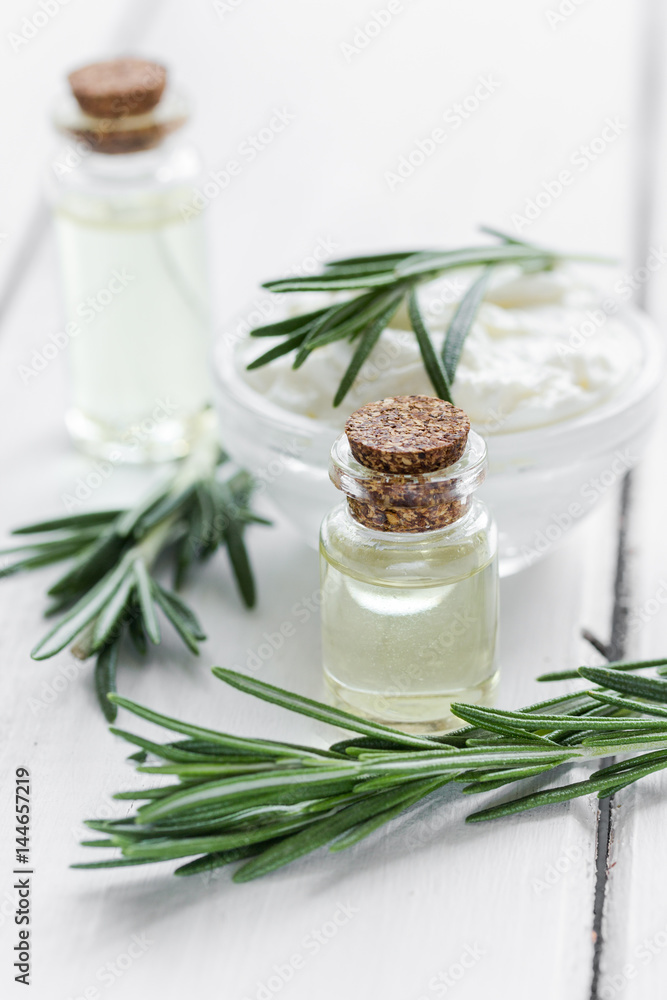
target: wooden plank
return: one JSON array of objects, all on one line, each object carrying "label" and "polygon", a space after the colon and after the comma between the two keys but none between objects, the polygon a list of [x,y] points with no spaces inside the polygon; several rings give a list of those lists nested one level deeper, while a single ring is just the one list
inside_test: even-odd
[{"label": "wooden plank", "polygon": [[[603,940],[599,998],[621,997],[630,999],[660,994],[664,984],[667,941],[667,916],[661,901],[659,856],[661,829],[667,817],[667,783],[662,773],[622,791],[614,797],[611,810],[611,835],[603,926]],[[632,574],[627,626],[629,654],[643,656],[663,655],[667,644],[666,586],[667,538],[664,528],[664,455],[667,444],[667,405],[663,403],[659,422],[650,444],[650,454],[634,479],[629,552]],[[646,96],[644,157],[638,166],[642,174],[644,210],[638,240],[639,261],[648,246],[661,242],[667,230],[667,203],[662,186],[657,183],[667,159],[667,135],[663,113],[667,80],[664,73],[665,44],[663,4],[647,4],[650,36],[645,84]],[[658,272],[639,292],[660,325],[664,325],[667,313],[664,277]]]},{"label": "wooden plank", "polygon": [[[462,1000],[510,990],[519,1000],[534,995],[536,981],[545,1000],[587,997],[591,974],[596,808],[589,800],[487,826],[463,826],[472,802],[447,794],[346,855],[318,855],[254,885],[232,887],[225,872],[215,880],[177,881],[161,869],[89,874],[68,872],[84,818],[109,808],[108,794],[135,784],[120,743],[111,740],[97,714],[89,675],[73,676],[69,653],[37,665],[27,655],[42,626],[40,592],[47,575],[2,583],[0,700],[3,773],[25,762],[35,773],[35,885],[35,997],[79,996],[116,987],[123,999],[198,992],[233,998],[385,995],[389,1000],[440,996],[454,987]],[[164,5],[146,44],[170,61],[199,98],[196,136],[212,169],[219,169],[278,107],[294,108],[295,119],[211,205],[217,316],[223,319],[252,300],[258,280],[308,255],[319,238],[337,241],[341,252],[383,245],[453,243],[470,238],[476,220],[506,224],[567,162],[580,143],[594,139],[607,114],[631,117],[635,13],[628,0],[579,9],[556,30],[528,0],[517,2],[513,22],[490,1],[477,16],[428,0],[406,6],[396,22],[348,63],[341,48],[366,21],[352,0],[323,11],[303,0],[277,6],[266,0],[247,0],[221,18],[212,6]],[[257,531],[251,540],[261,586],[260,608],[243,614],[222,558],[188,591],[212,634],[198,663],[170,640],[159,657],[121,669],[120,685],[133,698],[207,724],[303,741],[327,739],[321,727],[250,701],[209,677],[209,662],[247,669],[260,658],[258,677],[320,695],[318,616],[308,608],[318,589],[315,557],[287,530]],[[519,705],[547,695],[533,680],[539,672],[591,655],[579,638],[582,626],[601,632],[609,614],[614,545],[614,497],[552,556],[502,587],[502,705]],[[2,528],[62,507],[62,496],[89,466],[68,451],[60,423],[66,391],[63,355],[26,386],[17,367],[46,336],[57,313],[53,257],[46,246],[17,294],[0,347],[0,402],[7,427]],[[632,206],[621,196],[630,173],[631,126],[530,228],[530,237],[585,246],[591,241],[622,252],[632,229]],[[495,73],[502,86],[414,177],[392,190],[384,175],[486,74]],[[118,468],[88,503],[112,503],[135,493],[142,476]],[[269,656],[267,646],[285,621],[294,624],[296,633]],[[593,76],[604,98],[581,101]]]}]

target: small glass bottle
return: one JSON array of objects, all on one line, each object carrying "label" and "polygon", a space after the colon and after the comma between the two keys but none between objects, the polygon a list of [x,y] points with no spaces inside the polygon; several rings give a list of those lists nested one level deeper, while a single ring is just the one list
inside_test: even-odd
[{"label": "small glass bottle", "polygon": [[330,478],[348,499],[328,513],[321,528],[322,630],[324,677],[336,704],[349,712],[414,733],[437,733],[460,723],[450,715],[452,701],[491,704],[497,683],[498,568],[496,528],[488,508],[473,494],[486,475],[486,447],[482,438],[471,430],[464,412],[431,396],[394,397],[364,406],[351,416],[331,452]]},{"label": "small glass bottle", "polygon": [[55,125],[69,143],[53,162],[52,194],[63,281],[73,399],[65,421],[72,437],[83,450],[97,457],[130,462],[161,461],[183,456],[212,421],[208,367],[209,315],[203,220],[193,201],[200,164],[196,152],[173,135],[189,117],[183,99],[165,90],[166,70],[157,64],[137,59],[123,59],[86,66],[69,76],[72,93],[56,110]]}]

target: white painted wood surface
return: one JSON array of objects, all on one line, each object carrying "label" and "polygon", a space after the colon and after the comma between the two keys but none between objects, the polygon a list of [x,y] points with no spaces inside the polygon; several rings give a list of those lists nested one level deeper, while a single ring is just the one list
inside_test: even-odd
[{"label": "white painted wood surface", "polygon": [[[70,450],[61,424],[66,392],[66,352],[26,387],[16,369],[60,324],[56,264],[49,240],[27,243],[23,236],[36,210],[38,168],[49,159],[46,94],[69,65],[134,44],[167,61],[197,99],[196,137],[211,170],[218,170],[279,106],[295,119],[210,206],[215,304],[220,325],[250,308],[258,281],[303,260],[323,238],[338,243],[339,252],[391,246],[452,244],[472,238],[477,221],[504,226],[614,117],[623,124],[617,140],[525,231],[531,237],[570,247],[615,251],[629,267],[638,256],[643,216],[635,185],[645,134],[643,76],[646,9],[627,0],[589,0],[551,28],[546,15],[558,5],[521,0],[446,6],[436,0],[404,0],[390,24],[347,62],[343,49],[378,8],[348,0],[321,6],[305,0],[240,0],[234,3],[94,4],[72,0],[33,42],[4,65],[4,87],[21,91],[29,113],[7,116],[2,224],[8,232],[0,274],[11,295],[0,332],[1,481],[0,530],[63,508],[62,497],[89,466]],[[393,1000],[500,997],[588,1000],[593,980],[597,802],[585,801],[488,826],[463,826],[470,803],[448,793],[344,855],[321,853],[257,883],[235,887],[224,870],[216,879],[174,880],[168,866],[106,873],[71,872],[66,866],[81,855],[82,820],[110,809],[109,794],[138,782],[124,758],[128,749],[108,734],[95,706],[89,667],[74,673],[70,654],[34,664],[28,653],[40,631],[46,573],[0,583],[0,708],[3,779],[22,763],[33,771],[35,885],[33,997],[46,1000],[200,996],[292,1000],[382,997]],[[254,614],[242,611],[222,556],[187,591],[211,634],[198,662],[170,640],[145,665],[126,664],[118,677],[123,692],[154,708],[234,731],[325,742],[332,734],[306,720],[278,712],[223,688],[207,671],[210,663],[239,667],[282,622],[293,621],[297,632],[262,666],[259,677],[319,696],[318,621],[295,610],[318,588],[316,560],[286,526],[250,537],[262,595]],[[619,497],[612,496],[545,561],[502,585],[502,706],[518,706],[547,695],[533,678],[545,669],[597,657],[579,637],[583,626],[608,639],[613,603]],[[619,796],[614,811],[614,868],[607,892],[598,995],[603,999],[639,942],[667,924],[655,881],[660,874],[661,782]],[[666,572],[660,461],[651,459],[637,478],[635,606],[649,599]],[[412,177],[392,191],[384,175],[476,87],[481,76],[496,81],[495,91]],[[4,996],[23,996],[11,980],[10,869],[7,850],[0,874],[0,978]],[[90,507],[130,500],[147,480],[142,472],[118,469],[89,502]],[[659,954],[612,996],[659,996],[665,961]],[[643,652],[663,652],[667,614],[662,607],[636,638]],[[2,16],[5,34],[38,7],[17,2]],[[12,832],[9,787],[3,780],[0,817],[5,845]],[[134,934],[146,949],[125,968]],[[667,317],[663,280],[663,292],[654,294],[658,316]],[[25,147],[25,116],[31,118],[30,147]],[[664,455],[666,427],[653,448]]]}]

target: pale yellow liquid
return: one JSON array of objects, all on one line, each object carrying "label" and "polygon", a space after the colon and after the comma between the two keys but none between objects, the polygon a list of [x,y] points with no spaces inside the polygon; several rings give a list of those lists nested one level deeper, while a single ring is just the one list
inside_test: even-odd
[{"label": "pale yellow liquid", "polygon": [[497,682],[496,646],[497,640],[498,590],[496,557],[472,572],[453,579],[455,567],[450,564],[450,582],[401,581],[344,572],[322,553],[322,628],[324,677],[338,707],[410,732],[438,732],[463,723],[451,716],[450,707],[453,700],[490,705]]},{"label": "pale yellow liquid", "polygon": [[[110,456],[113,446],[129,461],[153,457],[174,457],[184,453],[210,398],[207,362],[209,324],[202,224],[200,217],[185,222],[178,214],[172,191],[167,195],[151,195],[122,207],[102,200],[70,198],[56,213],[68,322],[75,323],[80,332],[71,339],[68,352],[72,376],[72,407],[68,420],[71,431],[89,450]],[[120,274],[125,282],[108,304],[100,305],[110,281],[118,288],[113,274]],[[92,309],[87,301],[91,295],[98,309]]]}]

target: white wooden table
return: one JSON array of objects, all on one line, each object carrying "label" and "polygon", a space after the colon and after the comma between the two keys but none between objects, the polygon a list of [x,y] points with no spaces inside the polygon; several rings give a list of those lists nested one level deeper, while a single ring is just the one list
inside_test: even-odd
[{"label": "white wooden table", "polygon": [[[667,235],[667,207],[660,182],[665,162],[662,0],[511,1],[446,4],[436,0],[393,1],[391,20],[364,45],[359,31],[385,3],[250,0],[68,3],[24,44],[10,38],[41,8],[30,0],[11,0],[2,10],[3,143],[0,262],[0,531],[63,509],[63,498],[89,466],[69,448],[61,421],[66,398],[66,350],[26,386],[17,371],[61,324],[55,261],[38,181],[53,152],[46,114],[62,74],[77,63],[120,51],[137,50],[166,60],[197,98],[196,138],[210,168],[218,170],[279,107],[295,117],[210,207],[215,310],[220,324],[248,314],[258,282],[303,261],[323,239],[346,252],[401,245],[452,245],[472,239],[478,221],[505,227],[566,168],[575,178],[523,233],[559,246],[617,253],[630,274]],[[0,808],[0,980],[3,998],[26,995],[12,980],[12,776],[17,765],[30,767],[33,783],[33,997],[43,1000],[201,996],[233,1000],[302,1000],[533,997],[555,1000],[661,997],[667,972],[667,912],[662,835],[667,817],[665,780],[655,776],[603,803],[586,799],[489,825],[463,826],[470,804],[450,792],[344,854],[320,853],[256,883],[235,887],[224,869],[215,879],[176,880],[167,866],[94,873],[70,872],[87,817],[109,814],[109,794],[138,782],[124,758],[128,749],[109,735],[95,705],[90,665],[75,672],[70,653],[36,664],[28,652],[41,630],[46,573],[0,583],[0,731],[3,786]],[[612,654],[664,655],[667,648],[667,534],[664,529],[665,413],[644,464],[549,558],[502,585],[502,706],[519,706],[546,695],[533,679],[545,669],[601,660],[581,629],[589,629]],[[242,611],[222,555],[187,590],[211,636],[197,662],[170,638],[147,663],[124,663],[118,678],[123,692],[146,705],[223,729],[307,741],[329,738],[321,727],[226,690],[208,671],[210,663],[242,667],[265,633],[293,621],[296,633],[262,666],[259,677],[315,696],[320,695],[318,621],[298,622],[293,608],[317,589],[317,560],[285,526],[250,536],[262,596],[255,613]],[[492,92],[455,128],[450,114],[446,141],[405,183],[391,183],[385,175],[457,105],[473,95],[481,77]],[[87,502],[87,508],[128,501],[144,487],[146,473],[118,469]],[[660,270],[637,296],[659,322],[667,317],[666,276]],[[601,134],[608,117],[618,122],[617,138],[580,168],[572,158]]]}]

